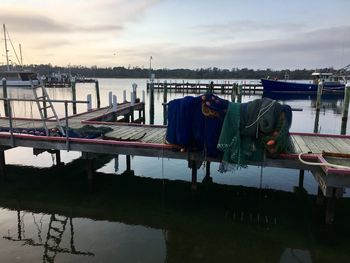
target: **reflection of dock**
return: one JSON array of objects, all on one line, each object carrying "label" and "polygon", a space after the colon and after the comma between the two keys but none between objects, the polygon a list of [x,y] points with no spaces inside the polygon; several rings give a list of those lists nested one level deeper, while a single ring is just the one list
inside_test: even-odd
[{"label": "reflection of dock", "polygon": [[[11,236],[12,235],[3,236],[4,239],[11,241],[20,242],[24,245],[44,248],[43,256],[42,258],[43,262],[53,263],[57,254],[61,253],[65,253],[74,255],[87,256],[94,256],[94,253],[88,252],[84,252],[80,251],[75,248],[74,239],[74,234],[73,219],[69,217],[52,214],[50,217],[45,243],[42,238],[43,226],[42,222],[39,227],[39,225],[36,221],[36,216],[32,214],[34,223],[37,227],[38,235],[37,233],[37,238],[29,238],[25,237],[25,227],[23,222],[23,218],[26,212],[22,212],[22,217],[21,215],[21,211],[18,210],[17,213],[17,237]],[[60,247],[63,236],[65,232],[69,221],[70,239],[70,248],[64,248]]]}]

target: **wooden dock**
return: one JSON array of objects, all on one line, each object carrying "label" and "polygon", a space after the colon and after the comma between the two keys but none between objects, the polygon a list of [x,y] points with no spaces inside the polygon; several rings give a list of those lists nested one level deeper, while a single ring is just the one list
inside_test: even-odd
[{"label": "wooden dock", "polygon": [[[204,158],[200,152],[191,152],[181,151],[179,146],[167,144],[165,140],[166,126],[119,122],[119,120],[144,123],[144,103],[136,103],[132,105],[128,103],[118,104],[118,110],[114,112],[112,107],[107,107],[69,116],[68,123],[70,128],[80,128],[87,124],[96,127],[108,127],[112,130],[101,137],[91,139],[23,134],[15,129],[39,129],[43,127],[41,119],[34,119],[12,118],[13,132],[4,131],[9,128],[9,118],[0,118],[0,127],[3,131],[0,135],[0,173],[5,178],[5,162],[4,151],[17,146],[33,148],[38,153],[45,151],[57,152],[61,150],[82,152],[89,163],[94,157],[93,153],[123,154],[127,156],[127,170],[131,170],[130,155],[179,159],[187,160],[192,163],[196,161],[220,162],[220,159],[210,158]],[[294,151],[287,154],[282,154],[277,158],[268,158],[262,163],[252,163],[250,164],[266,167],[279,167],[300,170],[299,176],[299,186],[303,187],[303,170],[311,170],[319,186],[319,198],[327,198],[328,206],[326,216],[326,222],[331,223],[333,219],[333,209],[335,200],[343,195],[344,189],[350,187],[350,170],[327,167],[322,168],[301,163],[298,159],[298,154],[304,153],[303,159],[308,161],[321,163],[327,161],[338,164],[350,166],[350,158],[330,158],[322,156],[322,152],[326,151],[345,156],[350,152],[350,136],[297,133],[291,134],[294,147]],[[197,189],[197,169],[193,168],[192,173],[192,188]],[[90,169],[87,177],[92,181],[93,173]],[[56,123],[52,121],[48,125],[50,129],[55,127]],[[139,112],[138,118],[134,117],[134,112]],[[207,176],[210,176],[210,169],[207,169]]]},{"label": "wooden dock", "polygon": [[[156,91],[164,91],[165,89],[177,93],[187,93],[185,94],[191,93],[200,94],[205,93],[208,91],[210,83],[191,82],[187,82],[183,81],[184,82],[156,82],[152,83],[147,81],[147,90],[152,89]],[[261,82],[245,82],[243,81],[239,84],[235,82],[230,82],[228,81],[224,83],[212,83],[213,88],[213,92],[219,94],[231,94],[233,87],[239,87],[243,94],[262,94],[263,88]]]}]

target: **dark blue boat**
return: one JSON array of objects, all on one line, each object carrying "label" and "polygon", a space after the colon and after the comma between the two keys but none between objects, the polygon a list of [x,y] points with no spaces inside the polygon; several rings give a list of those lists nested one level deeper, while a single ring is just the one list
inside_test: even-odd
[{"label": "dark blue boat", "polygon": [[317,93],[318,85],[317,83],[320,81],[323,81],[323,92],[340,92],[344,91],[345,86],[345,82],[329,73],[313,73],[312,75],[316,78],[308,83],[300,83],[296,82],[284,81],[265,79],[261,79],[262,84],[265,92],[294,93]]}]

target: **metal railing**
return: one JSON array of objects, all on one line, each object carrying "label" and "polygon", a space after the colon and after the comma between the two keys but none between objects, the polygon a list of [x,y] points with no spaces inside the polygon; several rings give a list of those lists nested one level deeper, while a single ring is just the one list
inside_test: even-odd
[{"label": "metal railing", "polygon": [[[0,98],[0,101],[4,101],[5,111],[7,110],[8,116],[4,115],[9,119],[9,128],[11,144],[11,147],[15,147],[15,141],[13,124],[13,120],[11,102],[13,101],[34,102],[38,101],[40,102],[44,102],[45,100],[26,99],[12,98]],[[69,124],[68,107],[68,103],[74,103],[87,104],[91,103],[91,101],[71,100],[51,100],[52,103],[64,103],[65,111],[65,131],[66,143],[67,151],[69,151]],[[49,136],[49,133],[46,135]]]}]

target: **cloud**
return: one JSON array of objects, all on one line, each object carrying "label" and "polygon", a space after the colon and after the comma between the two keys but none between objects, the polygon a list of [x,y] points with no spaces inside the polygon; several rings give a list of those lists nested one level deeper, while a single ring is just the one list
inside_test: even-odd
[{"label": "cloud", "polygon": [[175,67],[187,67],[192,68],[214,66],[230,68],[235,67],[270,68],[309,68],[333,66],[340,67],[350,60],[350,26],[335,27],[316,30],[303,33],[293,34],[287,37],[280,39],[274,39],[258,41],[236,42],[222,45],[218,44],[185,46],[177,45],[169,46],[165,43],[152,49],[157,52],[153,52],[154,60],[164,67],[174,68]]},{"label": "cloud", "polygon": [[228,34],[247,33],[251,34],[257,31],[270,32],[268,31],[281,32],[292,32],[296,31],[305,30],[306,26],[302,24],[296,23],[271,23],[259,21],[247,20],[234,20],[225,23],[213,24],[204,24],[193,26],[192,29],[196,31],[198,30],[203,34],[208,34],[228,36],[226,35]]}]

